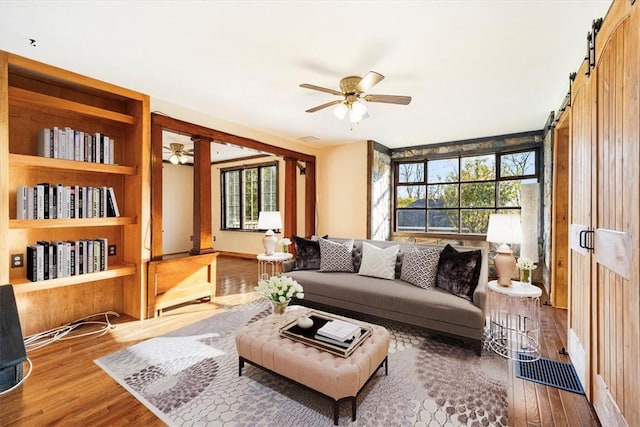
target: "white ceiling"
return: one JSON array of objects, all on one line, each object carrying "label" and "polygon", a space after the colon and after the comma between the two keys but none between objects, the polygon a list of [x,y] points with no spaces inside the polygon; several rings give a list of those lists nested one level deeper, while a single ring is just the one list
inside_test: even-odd
[{"label": "white ceiling", "polygon": [[[316,145],[371,139],[390,147],[401,147],[541,129],[550,111],[557,109],[568,89],[568,74],[578,69],[586,50],[586,35],[594,19],[605,15],[611,0],[328,1],[44,1],[0,0],[0,48],[126,87],[233,122],[288,138],[317,137]],[[367,103],[370,117],[351,130],[348,122],[337,121],[330,108],[309,114],[304,110],[335,99],[332,95],[297,87],[301,82],[337,89],[340,77],[363,74],[372,69],[386,76],[370,93],[409,95],[414,98],[409,106]]]}]

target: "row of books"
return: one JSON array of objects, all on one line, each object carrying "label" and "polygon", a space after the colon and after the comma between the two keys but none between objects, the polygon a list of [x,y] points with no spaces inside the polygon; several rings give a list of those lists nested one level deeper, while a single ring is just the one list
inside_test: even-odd
[{"label": "row of books", "polygon": [[26,272],[27,278],[33,282],[77,275],[107,270],[108,266],[108,238],[98,238],[93,240],[61,241],[55,241],[51,242],[41,241],[27,247]]},{"label": "row of books", "polygon": [[99,187],[56,184],[42,183],[35,186],[19,186],[16,190],[16,219],[54,219],[108,217],[119,217],[120,213],[114,192],[113,187]]},{"label": "row of books", "polygon": [[114,151],[114,139],[100,133],[91,133],[72,129],[69,127],[61,128],[55,127],[49,128],[45,128],[40,131],[38,135],[38,155],[45,157],[88,162],[107,164],[115,164]]}]

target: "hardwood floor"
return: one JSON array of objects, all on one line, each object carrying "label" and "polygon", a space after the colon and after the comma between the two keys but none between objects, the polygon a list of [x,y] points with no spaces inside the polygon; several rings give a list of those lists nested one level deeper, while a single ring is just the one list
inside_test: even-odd
[{"label": "hardwood floor", "polygon": [[[214,303],[187,304],[165,312],[162,317],[139,321],[122,317],[111,320],[117,326],[107,334],[90,336],[57,342],[42,348],[29,351],[29,357],[33,364],[33,372],[22,386],[8,394],[0,396],[0,426],[83,425],[116,425],[157,426],[164,425],[161,421],[99,368],[93,360],[150,338],[163,334],[256,298],[253,292],[257,276],[257,263],[252,260],[219,256],[217,270],[217,296]],[[511,426],[595,426],[599,424],[591,407],[583,396],[517,379],[510,364],[511,378],[509,393],[509,418]],[[542,343],[542,356],[565,361],[567,356],[558,355],[557,350],[566,344],[566,311],[543,305],[541,309]]]}]

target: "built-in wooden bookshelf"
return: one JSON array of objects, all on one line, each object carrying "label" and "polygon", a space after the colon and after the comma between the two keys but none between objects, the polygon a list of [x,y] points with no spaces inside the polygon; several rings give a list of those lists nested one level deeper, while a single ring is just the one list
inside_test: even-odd
[{"label": "built-in wooden bookshelf", "polygon": [[[0,282],[14,285],[24,336],[45,330],[91,314],[109,310],[127,314],[135,318],[144,318],[146,310],[146,267],[149,256],[149,242],[145,242],[145,234],[150,224],[150,180],[149,99],[146,95],[5,52],[0,51]],[[19,220],[16,214],[16,187],[33,186],[43,182],[96,187],[112,187],[120,210],[120,217]],[[40,241],[57,241],[108,238],[108,245],[115,248],[115,255],[108,255],[108,270],[34,282],[26,278],[26,247]],[[38,156],[38,132],[54,126],[65,127],[92,133],[101,133],[114,139],[115,165],[49,158]],[[12,255],[23,255],[23,266],[14,267]]]}]

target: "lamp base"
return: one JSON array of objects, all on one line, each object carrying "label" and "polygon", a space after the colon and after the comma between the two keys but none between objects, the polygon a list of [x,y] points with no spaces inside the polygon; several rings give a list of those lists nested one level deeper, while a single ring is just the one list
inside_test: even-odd
[{"label": "lamp base", "polygon": [[272,230],[268,230],[262,240],[266,255],[273,255],[278,239],[275,235],[275,234]]},{"label": "lamp base", "polygon": [[498,248],[497,253],[494,259],[494,266],[498,274],[498,285],[506,287],[510,287],[512,285],[511,278],[516,268],[516,261],[509,246],[504,244]]}]

